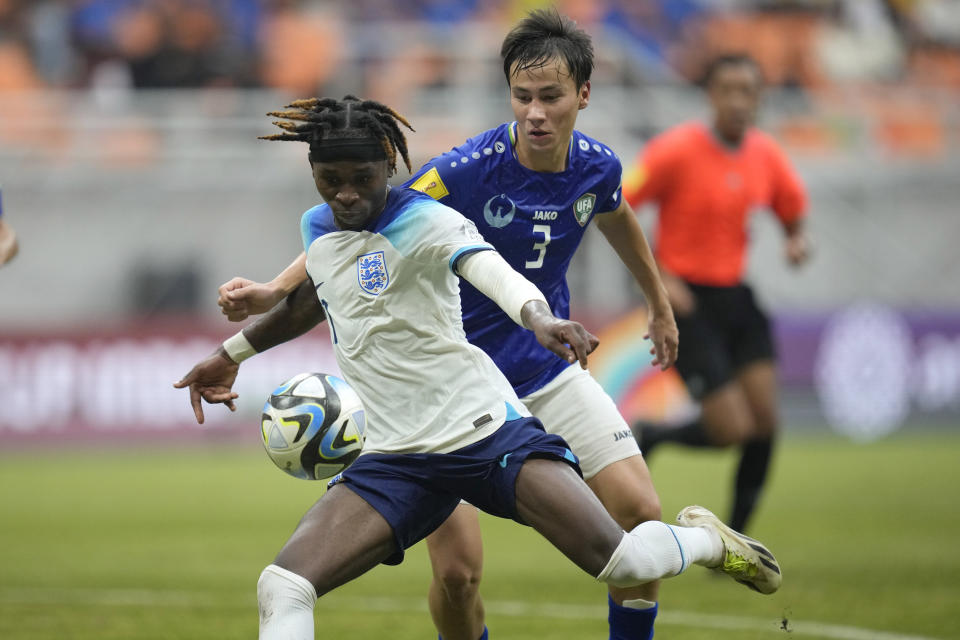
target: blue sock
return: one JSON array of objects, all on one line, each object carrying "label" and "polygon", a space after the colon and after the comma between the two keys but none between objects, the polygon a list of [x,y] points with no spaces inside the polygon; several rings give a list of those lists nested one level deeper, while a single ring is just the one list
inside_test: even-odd
[{"label": "blue sock", "polygon": [[[487,640],[489,639],[488,628],[485,626],[482,634],[478,640]],[[443,640],[442,636],[438,634],[438,640]]]},{"label": "blue sock", "polygon": [[610,640],[651,640],[654,636],[654,623],[658,610],[657,604],[648,609],[637,609],[625,607],[616,604],[608,595],[609,613],[608,617]]}]

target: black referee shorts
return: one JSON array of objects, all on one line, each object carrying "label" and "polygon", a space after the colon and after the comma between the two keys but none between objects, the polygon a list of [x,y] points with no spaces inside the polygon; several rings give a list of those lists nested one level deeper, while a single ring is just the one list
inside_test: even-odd
[{"label": "black referee shorts", "polygon": [[728,287],[707,286],[687,283],[696,299],[696,308],[690,316],[676,316],[680,342],[679,355],[676,366],[691,395],[698,400],[733,379],[739,369],[752,362],[776,358],[768,316],[758,307],[750,287],[744,284]]}]

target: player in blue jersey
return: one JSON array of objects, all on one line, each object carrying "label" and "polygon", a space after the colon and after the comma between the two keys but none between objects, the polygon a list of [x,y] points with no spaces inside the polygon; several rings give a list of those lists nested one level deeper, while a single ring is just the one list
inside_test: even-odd
[{"label": "player in blue jersey", "polygon": [[0,193],[0,267],[14,258],[17,254],[19,250],[17,236],[14,230],[3,218],[2,193]]},{"label": "player in blue jersey", "polygon": [[268,139],[306,141],[315,184],[325,203],[310,210],[301,219],[308,277],[277,307],[228,340],[173,386],[188,389],[198,423],[204,421],[201,399],[234,407],[233,385],[242,360],[299,335],[326,319],[340,369],[365,404],[367,430],[364,451],[307,513],[257,584],[261,640],[313,640],[313,611],[317,598],[382,563],[399,563],[405,549],[431,533],[466,500],[492,514],[531,525],[581,568],[606,584],[627,587],[678,574],[692,563],[718,568],[761,592],[774,592],[780,585],[780,571],[768,549],[730,530],[702,507],[687,507],[678,517],[681,528],[650,520],[624,531],[580,478],[577,461],[561,437],[544,432],[538,420],[531,417],[489,355],[466,340],[461,319],[458,275],[496,302],[499,309],[564,362],[582,367],[598,341],[577,323],[555,317],[542,293],[509,265],[461,214],[418,191],[387,186],[399,152],[406,162],[406,142],[397,124],[407,122],[383,104],[348,97],[344,101],[313,99],[293,102],[287,111],[273,112],[284,132]]},{"label": "player in blue jersey", "polygon": [[[564,274],[589,224],[595,223],[641,286],[650,308],[650,337],[654,347],[654,364],[667,368],[677,357],[677,328],[647,242],[631,209],[620,197],[621,163],[609,147],[574,129],[577,113],[589,104],[593,51],[589,36],[556,11],[536,11],[508,33],[500,50],[516,121],[479,134],[453,150],[429,161],[407,184],[456,209],[469,218],[511,266],[541,288],[555,315],[569,317],[569,294]],[[630,431],[611,399],[587,372],[554,356],[466,281],[461,286],[463,321],[468,340],[489,354],[514,387],[524,403],[551,433],[561,434],[579,458],[585,480],[610,513],[626,529],[661,517],[659,501],[644,461]],[[486,633],[479,589],[483,553],[476,511],[465,504],[428,541],[435,579],[430,589],[430,610],[444,640],[474,640]],[[221,287],[220,304],[227,316],[235,320],[269,308],[304,279],[302,256],[270,284],[262,285],[237,277]],[[626,589],[611,587],[608,601],[611,638],[650,638],[657,609],[657,583]]]}]

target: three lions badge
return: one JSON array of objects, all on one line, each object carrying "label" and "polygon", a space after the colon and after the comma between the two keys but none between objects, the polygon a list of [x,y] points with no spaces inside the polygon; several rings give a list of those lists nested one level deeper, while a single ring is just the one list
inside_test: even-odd
[{"label": "three lions badge", "polygon": [[363,291],[370,294],[377,295],[383,291],[389,283],[389,275],[386,265],[383,251],[379,251],[357,256],[358,281],[360,286]]}]

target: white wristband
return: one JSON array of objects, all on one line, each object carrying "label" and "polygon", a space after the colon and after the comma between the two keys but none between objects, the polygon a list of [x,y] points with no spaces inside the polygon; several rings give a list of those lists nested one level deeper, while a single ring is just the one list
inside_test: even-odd
[{"label": "white wristband", "polygon": [[232,361],[238,364],[258,353],[245,336],[242,331],[240,331],[223,342],[222,345],[225,351]]}]

